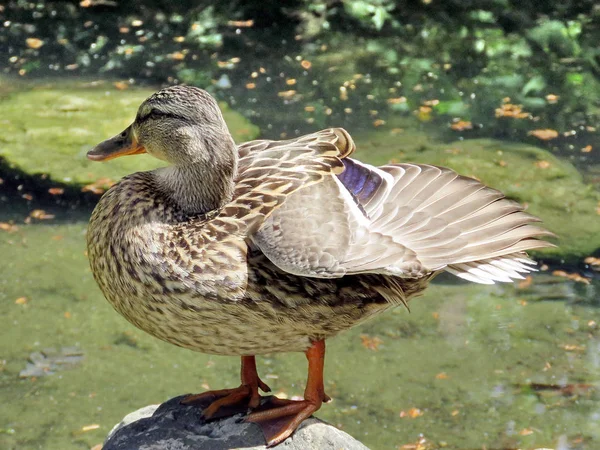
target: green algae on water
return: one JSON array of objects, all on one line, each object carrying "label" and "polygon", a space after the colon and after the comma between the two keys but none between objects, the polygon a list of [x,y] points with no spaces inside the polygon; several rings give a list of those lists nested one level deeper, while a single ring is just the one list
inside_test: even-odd
[{"label": "green algae on water", "polygon": [[[534,276],[531,286],[455,284],[430,286],[423,297],[411,301],[411,314],[399,307],[328,341],[324,387],[334,400],[321,408],[317,415],[353,435],[373,449],[396,448],[416,440],[421,432],[431,442],[447,441],[447,448],[515,448],[554,447],[559,436],[596,442],[600,437],[595,413],[600,401],[597,391],[575,396],[539,395],[526,388],[531,383],[592,383],[598,378],[597,358],[599,311],[572,282],[558,279],[566,292],[573,291],[576,302],[532,300],[538,278]],[[102,442],[111,427],[130,411],[186,393],[237,386],[239,382],[239,358],[204,355],[169,345],[135,328],[110,307],[95,284],[85,257],[86,216],[72,215],[65,224],[58,221],[21,225],[16,232],[0,234],[0,250],[6,262],[0,281],[0,314],[8,326],[0,328],[0,353],[5,362],[0,368],[0,424],[9,432],[0,434],[1,449],[87,449]],[[277,395],[302,395],[307,370],[304,355],[287,353],[257,357],[259,373]],[[18,378],[31,353],[44,348],[76,347],[86,356],[77,366],[35,380]],[[379,338],[382,342],[375,350],[362,345],[361,334]],[[416,418],[401,415],[412,408],[421,410]],[[524,429],[536,430],[531,435],[518,434]],[[27,302],[14,302],[24,296]],[[98,427],[83,431],[90,424]]]}]

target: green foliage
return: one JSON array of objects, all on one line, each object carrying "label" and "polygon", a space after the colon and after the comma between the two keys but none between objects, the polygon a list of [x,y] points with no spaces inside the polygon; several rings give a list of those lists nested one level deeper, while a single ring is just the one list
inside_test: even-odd
[{"label": "green foliage", "polygon": [[207,46],[215,48],[222,45],[222,35],[218,32],[219,22],[216,18],[214,12],[214,8],[211,6],[197,13],[190,25],[186,36],[187,42],[200,44],[200,47]]},{"label": "green foliage", "polygon": [[393,0],[343,0],[344,9],[350,16],[359,21],[367,24],[368,27],[373,28],[378,31],[382,29],[386,22],[390,22],[395,25],[399,23],[395,21],[390,13],[395,7]]}]

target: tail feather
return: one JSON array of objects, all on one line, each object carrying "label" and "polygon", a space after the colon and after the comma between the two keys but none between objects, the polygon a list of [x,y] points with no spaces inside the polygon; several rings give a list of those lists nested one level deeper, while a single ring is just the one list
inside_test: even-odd
[{"label": "tail feather", "polygon": [[445,270],[463,278],[482,283],[492,283],[496,281],[508,281],[512,278],[522,278],[521,274],[534,270],[532,261],[526,257],[525,250],[554,246],[541,238],[554,235],[538,225],[539,219],[523,211],[523,207],[514,201],[505,198],[501,192],[485,186],[479,181],[461,176],[448,169],[424,165],[401,164],[384,166],[379,169],[393,177],[389,195],[372,219],[373,230],[392,237],[395,241],[416,252],[418,260],[430,270]]}]

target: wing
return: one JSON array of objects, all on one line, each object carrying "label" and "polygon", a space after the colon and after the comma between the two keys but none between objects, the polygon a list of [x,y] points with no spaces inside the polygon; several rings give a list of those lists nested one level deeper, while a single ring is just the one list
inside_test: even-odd
[{"label": "wing", "polygon": [[344,129],[328,129],[320,132],[287,141],[270,141],[266,140],[252,141],[238,146],[240,157],[233,200],[223,208],[215,219],[227,220],[232,219],[244,224],[244,233],[251,234],[293,193],[321,182],[324,178],[343,171],[342,159],[355,150],[354,143]]},{"label": "wing", "polygon": [[390,236],[373,230],[367,211],[383,201],[391,189],[392,177],[375,168],[359,173],[358,164],[345,157],[341,162],[343,171],[325,176],[317,182],[291,194],[278,209],[266,219],[252,238],[252,242],[280,269],[297,275],[324,278],[335,278],[358,273],[385,273],[415,279],[426,274],[427,270],[419,261],[415,252]]},{"label": "wing", "polygon": [[519,278],[521,273],[533,270],[523,250],[551,246],[539,237],[551,234],[536,224],[539,220],[523,211],[521,206],[505,198],[500,192],[487,187],[476,180],[460,176],[451,170],[432,166],[409,164],[390,165],[377,168],[345,157],[342,172],[324,177],[318,182],[289,196],[281,208],[267,218],[252,240],[271,261],[283,270],[299,275],[319,277],[339,277],[347,274],[373,272],[415,279],[435,271],[446,270],[467,280],[488,283]]}]

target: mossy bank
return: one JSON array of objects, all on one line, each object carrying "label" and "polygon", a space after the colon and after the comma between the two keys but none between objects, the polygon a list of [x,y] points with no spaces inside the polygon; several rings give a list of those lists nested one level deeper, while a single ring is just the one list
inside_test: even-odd
[{"label": "mossy bank", "polygon": [[[103,178],[116,180],[132,172],[154,169],[162,162],[146,155],[135,158],[120,158],[108,164],[97,164],[86,159],[86,152],[95,144],[120,132],[134,120],[138,105],[156,90],[145,88],[128,88],[120,91],[110,83],[76,83],[70,88],[64,83],[41,85],[18,91],[7,92],[0,99],[0,108],[3,113],[2,123],[3,131],[0,141],[0,156],[6,159],[15,168],[29,174],[46,174],[58,183],[88,184]],[[229,108],[225,103],[220,103],[225,119],[237,142],[254,139],[258,134],[258,129],[242,116]]]}]

